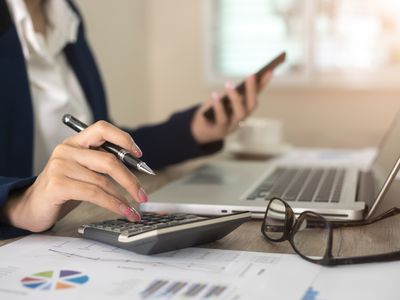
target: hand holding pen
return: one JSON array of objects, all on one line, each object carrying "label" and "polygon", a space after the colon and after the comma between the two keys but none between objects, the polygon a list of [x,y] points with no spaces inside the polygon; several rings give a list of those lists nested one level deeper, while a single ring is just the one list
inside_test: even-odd
[{"label": "hand holding pen", "polygon": [[98,121],[81,132],[66,139],[60,144],[55,147],[44,168],[36,178],[25,179],[25,187],[19,188],[17,192],[10,194],[2,210],[9,223],[16,227],[35,232],[40,232],[51,228],[54,224],[82,202],[89,202],[126,218],[131,221],[139,221],[141,216],[134,208],[127,203],[125,198],[120,194],[113,182],[116,182],[125,189],[134,200],[141,203],[147,202],[148,198],[135,175],[112,153],[96,150],[107,141],[127,150],[133,156],[139,157],[141,152],[129,135],[111,124],[104,121]]},{"label": "hand holding pen", "polygon": [[[126,150],[119,146],[112,143],[105,141],[100,147],[110,153],[114,154],[119,159],[127,166],[136,168],[138,170],[151,175],[155,175],[154,171],[143,162],[137,158],[133,156]],[[74,130],[80,132],[88,127],[88,126],[71,115],[67,114],[63,116],[63,122],[68,126]]]}]

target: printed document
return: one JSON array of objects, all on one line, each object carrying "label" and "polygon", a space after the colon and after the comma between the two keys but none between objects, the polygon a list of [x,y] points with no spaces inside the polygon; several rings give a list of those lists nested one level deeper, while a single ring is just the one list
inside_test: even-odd
[{"label": "printed document", "polygon": [[0,248],[0,299],[94,299],[98,300],[103,299],[233,299],[299,299],[319,270],[319,267],[304,261],[295,255],[208,249],[202,248],[191,248],[150,256],[145,256],[87,239],[59,237],[43,235],[32,235]]},{"label": "printed document", "polygon": [[307,262],[296,255],[196,248],[191,248],[150,256],[141,255],[97,242],[78,238],[57,237],[44,235],[32,235],[0,248],[0,299],[69,299],[117,299],[122,300],[151,299],[189,299],[225,299],[229,300],[268,299],[328,300],[341,299],[398,299],[400,294],[400,286],[397,281],[400,276],[400,262],[378,263],[346,266],[324,267]]}]

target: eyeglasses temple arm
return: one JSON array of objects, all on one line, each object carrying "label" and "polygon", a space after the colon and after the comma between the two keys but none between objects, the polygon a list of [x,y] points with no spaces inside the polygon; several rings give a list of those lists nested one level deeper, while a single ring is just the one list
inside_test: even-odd
[{"label": "eyeglasses temple arm", "polygon": [[320,264],[327,265],[338,265],[355,264],[366,263],[381,262],[397,260],[400,258],[400,251],[396,251],[398,252],[385,253],[385,254],[374,255],[355,257],[335,258],[331,258],[325,261],[323,259]]}]

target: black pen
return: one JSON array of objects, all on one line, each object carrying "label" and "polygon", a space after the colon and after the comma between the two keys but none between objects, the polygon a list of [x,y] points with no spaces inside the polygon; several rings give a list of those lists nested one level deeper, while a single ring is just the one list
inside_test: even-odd
[{"label": "black pen", "polygon": [[[114,144],[109,142],[105,142],[101,147],[103,149],[117,156],[117,158],[123,162],[123,163],[129,167],[133,167],[140,171],[144,172],[151,175],[155,175],[155,172],[142,161],[132,155],[126,150]],[[88,126],[71,115],[66,113],[63,117],[63,123],[65,124],[74,130],[80,132],[87,128]]]}]

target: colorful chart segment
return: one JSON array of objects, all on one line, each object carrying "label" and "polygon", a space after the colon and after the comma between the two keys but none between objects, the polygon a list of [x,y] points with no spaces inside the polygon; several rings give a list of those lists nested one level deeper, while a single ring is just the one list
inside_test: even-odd
[{"label": "colorful chart segment", "polygon": [[319,293],[318,291],[313,289],[313,287],[309,287],[305,294],[304,295],[302,299],[303,300],[316,300]]},{"label": "colorful chart segment", "polygon": [[88,282],[89,278],[87,275],[85,275],[78,271],[68,270],[62,270],[58,272],[52,271],[46,271],[33,274],[22,279],[21,282],[23,286],[30,289],[43,290],[60,290],[72,288],[82,285]]}]

